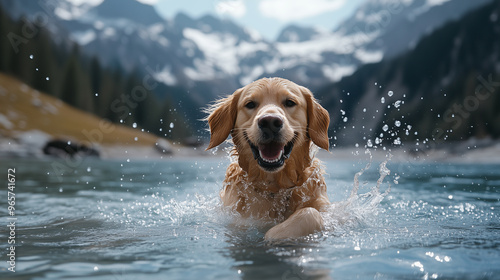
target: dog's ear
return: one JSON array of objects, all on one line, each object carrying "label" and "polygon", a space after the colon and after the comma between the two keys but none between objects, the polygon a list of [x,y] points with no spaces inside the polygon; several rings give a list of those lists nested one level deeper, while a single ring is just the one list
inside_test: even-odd
[{"label": "dog's ear", "polygon": [[321,106],[315,99],[312,94],[310,90],[306,88],[301,86],[300,88],[307,101],[308,130],[308,134],[311,139],[316,145],[325,150],[329,150],[329,145],[328,130],[330,119],[328,111]]},{"label": "dog's ear", "polygon": [[232,94],[225,98],[223,98],[217,101],[212,105],[206,111],[209,115],[205,120],[208,122],[210,130],[210,141],[208,146],[206,150],[211,149],[219,145],[226,140],[234,126],[236,120],[237,112],[237,105],[239,97],[241,93],[242,89],[239,89]]}]

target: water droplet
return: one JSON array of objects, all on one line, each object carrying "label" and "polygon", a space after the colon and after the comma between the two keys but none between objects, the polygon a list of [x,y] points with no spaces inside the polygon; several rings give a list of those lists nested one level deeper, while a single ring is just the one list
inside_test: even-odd
[{"label": "water droplet", "polygon": [[388,95],[389,97],[393,96],[393,91],[388,91]]},{"label": "water droplet", "polygon": [[396,174],[396,176],[393,181],[395,184],[399,184],[399,181],[398,181],[400,178],[400,176]]},{"label": "water droplet", "polygon": [[411,125],[407,125],[407,129],[410,130],[412,129],[412,126]]},{"label": "water droplet", "polygon": [[363,108],[363,112],[366,112],[368,110],[365,108]]},{"label": "water droplet", "polygon": [[63,188],[61,186],[59,189],[60,194],[61,193],[63,192]]},{"label": "water droplet", "polygon": [[369,139],[368,138],[367,145],[367,146],[371,148],[372,146],[373,148],[373,144],[371,140]]},{"label": "water droplet", "polygon": [[393,143],[396,145],[401,145],[401,140],[399,137],[395,139]]},{"label": "water droplet", "polygon": [[91,172],[91,167],[87,167],[87,172]]},{"label": "water droplet", "polygon": [[346,112],[344,110],[340,110],[341,114],[344,115],[345,115]]},{"label": "water droplet", "polygon": [[382,104],[385,103],[385,97],[381,97],[381,102]]},{"label": "water droplet", "polygon": [[347,122],[348,120],[347,116],[346,118],[345,116],[343,119],[343,122]]},{"label": "water droplet", "polygon": [[48,81],[51,79],[48,77],[44,78]]},{"label": "water droplet", "polygon": [[29,57],[31,60],[35,57],[31,54]]},{"label": "water droplet", "polygon": [[98,97],[100,95],[97,93],[95,93],[95,96]]},{"label": "water droplet", "polygon": [[399,100],[395,102],[394,105],[395,108],[399,108],[400,107],[402,102]]},{"label": "water droplet", "polygon": [[375,141],[375,145],[376,143],[377,145],[381,143],[382,142],[382,138],[381,140],[380,138],[376,137]]},{"label": "water droplet", "polygon": [[134,137],[134,141],[138,141],[138,137]]},{"label": "water droplet", "polygon": [[395,126],[398,127],[400,127],[401,126],[401,122],[398,120],[395,121]]},{"label": "water droplet", "polygon": [[175,123],[171,122],[169,127],[172,128],[174,128],[174,124]]},{"label": "water droplet", "polygon": [[133,128],[137,128],[137,123],[133,123],[132,126]]},{"label": "water droplet", "polygon": [[382,129],[385,131],[388,131],[389,128],[387,124],[385,124]]}]

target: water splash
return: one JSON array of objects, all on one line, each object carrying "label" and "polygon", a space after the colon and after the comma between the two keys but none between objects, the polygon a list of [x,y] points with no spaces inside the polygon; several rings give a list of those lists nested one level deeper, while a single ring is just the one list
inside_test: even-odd
[{"label": "water splash", "polygon": [[371,167],[373,158],[369,148],[364,152],[369,155],[369,161],[364,168],[355,174],[353,183],[353,187],[349,196],[346,200],[332,203],[328,211],[323,213],[322,214],[325,224],[326,231],[336,234],[340,234],[360,224],[364,224],[377,215],[381,201],[389,194],[391,185],[389,185],[385,192],[381,192],[381,186],[386,176],[390,175],[390,171],[386,166],[392,157],[391,153],[379,166],[379,177],[375,186],[368,193],[359,194],[360,186],[360,182],[359,178]]}]

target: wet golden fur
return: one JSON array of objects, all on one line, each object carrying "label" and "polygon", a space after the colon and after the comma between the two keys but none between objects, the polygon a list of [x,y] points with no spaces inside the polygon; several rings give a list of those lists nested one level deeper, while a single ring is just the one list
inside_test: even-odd
[{"label": "wet golden fur", "polygon": [[[224,187],[220,195],[224,206],[231,207],[245,217],[251,217],[280,222],[266,233],[266,239],[270,240],[274,239],[291,238],[307,235],[323,228],[323,222],[319,211],[324,211],[329,204],[321,165],[311,151],[313,143],[327,151],[329,147],[328,136],[329,115],[327,111],[319,105],[308,89],[285,79],[277,78],[263,78],[237,90],[231,95],[218,101],[208,109],[209,115],[207,119],[210,129],[211,137],[208,149],[214,148],[223,142],[231,134],[234,145],[233,155],[237,160],[228,166],[224,183]],[[249,143],[256,143],[260,141],[258,119],[269,115],[276,116],[284,121],[280,136],[284,143],[293,142],[294,146],[289,157],[281,168],[271,172],[260,167],[251,150]],[[252,101],[256,107],[250,106],[246,105]]]}]

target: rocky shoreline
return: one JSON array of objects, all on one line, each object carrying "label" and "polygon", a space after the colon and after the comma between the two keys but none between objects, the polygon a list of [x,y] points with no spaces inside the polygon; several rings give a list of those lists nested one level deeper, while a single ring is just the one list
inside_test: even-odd
[{"label": "rocky shoreline", "polygon": [[[15,138],[0,138],[0,158],[35,158],[39,159],[56,157],[89,156],[105,160],[124,160],[128,159],[145,160],[154,160],[201,157],[228,157],[227,149],[222,148],[215,151],[205,151],[204,146],[194,147],[188,147],[181,145],[174,145],[161,138],[155,144],[150,146],[142,145],[130,145],[120,144],[116,145],[106,144],[93,144],[89,147],[77,149],[79,144],[73,142],[71,148],[63,147],[76,153],[68,153],[62,148],[51,153],[47,152],[48,143],[55,142],[50,136],[40,131],[32,131],[21,134]],[[427,146],[409,145],[388,149],[370,149],[371,157],[376,161],[381,161],[391,155],[391,161],[396,162],[410,161],[415,162],[443,162],[466,163],[500,163],[500,141],[489,139],[471,139],[466,141],[440,144],[433,147]],[[326,160],[347,160],[364,161],[370,159],[370,155],[365,153],[365,148],[334,147],[329,152],[321,150],[318,154],[319,158]],[[50,147],[56,149],[58,147]]]}]

